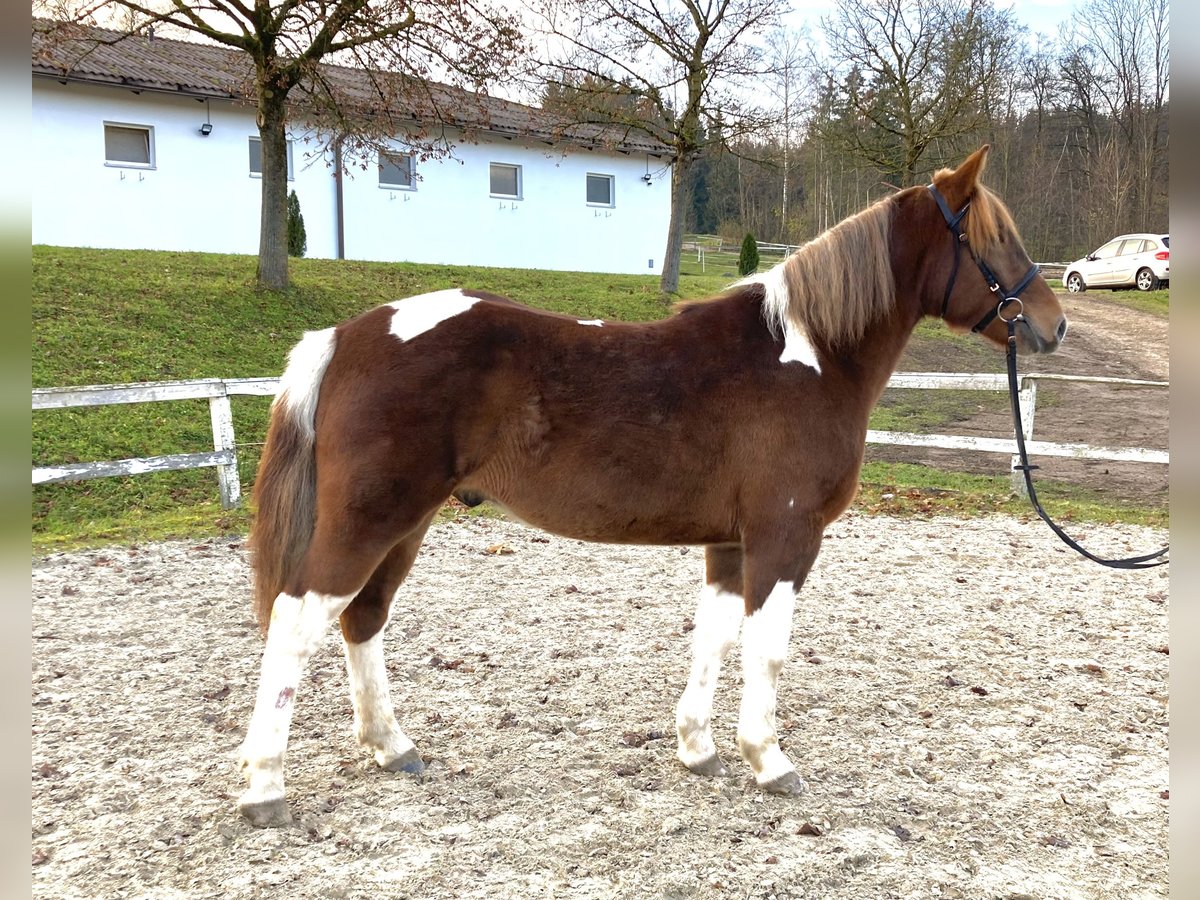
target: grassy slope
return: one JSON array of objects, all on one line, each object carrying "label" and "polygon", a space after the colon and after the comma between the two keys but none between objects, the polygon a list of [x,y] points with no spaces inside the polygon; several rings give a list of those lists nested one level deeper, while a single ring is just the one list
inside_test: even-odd
[{"label": "grassy slope", "polygon": [[[33,386],[44,386],[279,374],[288,350],[305,329],[325,327],[392,299],[449,286],[487,289],[532,304],[588,318],[654,319],[669,314],[671,304],[652,277],[297,259],[292,264],[292,288],[283,295],[259,294],[253,287],[255,259],[247,256],[135,251],[105,251],[37,246],[33,248]],[[205,470],[40,487],[33,490],[33,536],[36,547],[243,530],[247,511],[222,512],[216,502],[215,473]],[[32,459],[43,464],[201,451],[212,447],[206,402],[197,401],[38,412],[34,418]],[[893,466],[865,470],[863,481],[879,488],[861,500],[868,507],[880,506],[879,495],[893,493],[886,508],[1009,509],[1006,480],[967,478]],[[971,338],[949,335],[939,322],[921,324],[901,368],[909,370],[999,371],[998,355]],[[886,397],[871,426],[926,431],[967,414],[981,396],[942,391]],[[234,410],[243,485],[252,482],[266,420],[268,400],[235,397]],[[710,296],[730,281],[724,271],[682,276],[682,298]],[[1072,514],[1100,518],[1145,518],[1142,512],[1075,503]]]}]

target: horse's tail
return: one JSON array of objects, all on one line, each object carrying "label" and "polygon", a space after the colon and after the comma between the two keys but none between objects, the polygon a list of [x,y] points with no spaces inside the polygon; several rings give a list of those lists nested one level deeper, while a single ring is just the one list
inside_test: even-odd
[{"label": "horse's tail", "polygon": [[295,572],[311,541],[316,513],[315,420],[317,401],[323,376],[336,347],[335,329],[307,332],[290,353],[271,412],[268,432],[253,491],[257,509],[248,543],[253,551],[255,613],[261,628],[266,631],[275,599]]}]

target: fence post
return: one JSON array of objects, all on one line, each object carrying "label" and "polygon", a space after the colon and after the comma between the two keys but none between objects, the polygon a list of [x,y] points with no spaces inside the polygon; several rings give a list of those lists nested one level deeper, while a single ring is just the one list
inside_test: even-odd
[{"label": "fence post", "polygon": [[[1023,428],[1022,433],[1026,441],[1032,440],[1033,436],[1035,410],[1037,387],[1036,380],[1027,376],[1021,378],[1021,385],[1018,395],[1018,404],[1020,411]],[[1021,464],[1019,455],[1013,454],[1011,464],[1013,468],[1011,477],[1014,491],[1018,497],[1027,498],[1028,494],[1023,473],[1016,468]]]},{"label": "fence post", "polygon": [[240,487],[234,430],[230,399],[227,394],[223,393],[219,396],[210,398],[210,412],[214,441],[214,449],[218,451],[228,451],[231,456],[231,462],[217,466],[221,504],[224,509],[236,507],[240,501]]}]

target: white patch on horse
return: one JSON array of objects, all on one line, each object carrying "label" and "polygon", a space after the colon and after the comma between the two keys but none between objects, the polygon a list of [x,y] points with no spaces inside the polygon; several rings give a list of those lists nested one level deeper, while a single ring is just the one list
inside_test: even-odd
[{"label": "white patch on horse", "polygon": [[289,353],[287,366],[280,379],[280,383],[274,404],[285,406],[292,417],[310,439],[315,435],[315,413],[320,386],[326,369],[334,353],[336,345],[335,329],[331,327],[322,330],[306,332]]},{"label": "white patch on horse", "polygon": [[737,639],[744,612],[744,601],[740,595],[724,591],[712,584],[706,584],[702,589],[694,620],[693,643],[693,661],[689,680],[677,707],[676,718],[678,741],[677,756],[687,766],[710,762],[717,754],[711,731],[711,717],[713,700],[722,662]]},{"label": "white patch on horse", "polygon": [[302,598],[280,593],[273,605],[254,711],[241,748],[241,767],[249,783],[238,804],[243,807],[279,800],[284,796],[283,765],[296,693],[307,661],[325,638],[330,625],[350,603],[354,596],[334,597],[309,591]]},{"label": "white patch on horse", "polygon": [[581,325],[601,327],[605,324],[603,320],[596,319],[594,320],[577,320],[577,323]]},{"label": "white patch on horse", "polygon": [[777,683],[780,670],[786,660],[796,594],[794,583],[781,581],[775,585],[761,608],[745,619],[743,630],[742,653],[744,684],[738,727],[738,740],[743,756],[750,762],[758,784],[765,784],[794,771],[794,766],[779,748],[775,725]]},{"label": "white patch on horse", "polygon": [[407,341],[424,332],[432,329],[442,322],[466,311],[478,302],[478,298],[468,297],[459,289],[448,289],[415,296],[388,303],[395,311],[391,319],[390,332],[402,341]]},{"label": "white patch on horse", "polygon": [[815,348],[804,329],[797,324],[788,313],[789,301],[789,291],[784,272],[786,260],[763,273],[756,273],[740,280],[734,286],[753,284],[761,284],[764,289],[763,312],[769,329],[776,336],[782,328],[784,343],[784,348],[779,358],[780,363],[798,362],[810,367],[819,375],[821,371]]},{"label": "white patch on horse", "polygon": [[354,714],[356,738],[361,745],[373,751],[377,764],[386,766],[414,748],[414,744],[401,730],[395,717],[389,689],[383,644],[384,628],[360,644],[344,642]]}]

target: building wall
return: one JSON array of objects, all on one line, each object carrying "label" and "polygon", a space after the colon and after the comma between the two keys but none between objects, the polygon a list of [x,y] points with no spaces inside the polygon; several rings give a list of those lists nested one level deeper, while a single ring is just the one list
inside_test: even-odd
[{"label": "building wall", "polygon": [[[458,142],[452,158],[417,162],[414,190],[380,189],[375,161],[350,160],[351,173],[344,178],[344,256],[353,259],[651,274],[660,273],[669,217],[669,175],[655,158],[482,137],[477,143]],[[32,238],[36,244],[257,254],[261,180],[249,174],[249,137],[257,135],[253,111],[244,105],[99,86],[61,83],[50,78],[33,79]],[[337,257],[335,177],[327,149],[298,140],[293,143],[293,181],[305,220],[309,257]],[[147,169],[105,165],[104,128],[104,122],[154,127],[154,167]],[[522,166],[522,196],[518,201],[489,196],[489,162],[513,163]],[[586,173],[613,175],[615,204],[610,208],[586,204]],[[198,131],[206,116],[214,128],[207,138]],[[642,180],[647,169],[656,175],[649,186]]]}]

